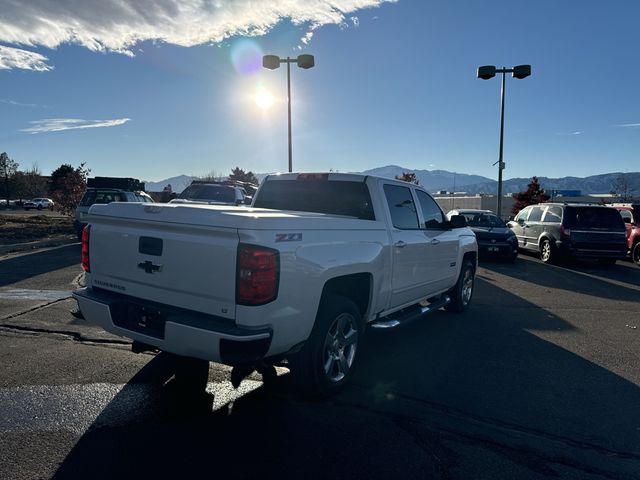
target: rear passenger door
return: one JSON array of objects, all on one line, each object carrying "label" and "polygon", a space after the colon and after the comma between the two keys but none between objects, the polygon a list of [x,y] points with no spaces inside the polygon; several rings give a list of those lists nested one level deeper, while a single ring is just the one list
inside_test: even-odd
[{"label": "rear passenger door", "polygon": [[393,184],[382,184],[391,222],[390,227],[392,262],[391,302],[389,307],[393,308],[414,303],[416,299],[426,296],[426,283],[430,276],[428,269],[428,262],[424,262],[428,255],[428,245],[425,240],[424,231],[420,226],[418,212],[411,188]]},{"label": "rear passenger door", "polygon": [[426,192],[416,189],[416,194],[422,215],[422,222],[421,227],[427,243],[427,257],[421,260],[428,263],[426,269],[431,277],[427,280],[427,287],[430,294],[447,288],[454,284],[458,269],[457,263],[458,259],[459,241],[458,234],[449,228],[449,222],[437,203]]}]

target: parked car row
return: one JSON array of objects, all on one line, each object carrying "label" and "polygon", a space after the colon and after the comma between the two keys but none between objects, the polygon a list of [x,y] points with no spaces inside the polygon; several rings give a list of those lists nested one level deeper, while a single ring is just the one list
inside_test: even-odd
[{"label": "parked car row", "polygon": [[518,250],[536,252],[544,263],[556,263],[568,258],[593,258],[604,264],[611,264],[628,256],[640,267],[640,205],[617,205],[613,207],[594,204],[566,203],[553,202],[528,206],[521,210],[514,219],[506,224],[492,212],[487,210],[461,209],[449,211],[448,215],[463,215],[476,236],[481,256],[490,256],[514,261],[517,256]]}]

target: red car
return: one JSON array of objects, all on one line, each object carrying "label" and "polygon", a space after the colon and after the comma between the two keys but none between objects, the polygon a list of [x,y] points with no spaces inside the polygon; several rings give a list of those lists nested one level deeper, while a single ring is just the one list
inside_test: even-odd
[{"label": "red car", "polygon": [[619,211],[625,223],[628,247],[631,258],[636,265],[640,266],[640,204],[630,204],[632,205],[615,206]]}]

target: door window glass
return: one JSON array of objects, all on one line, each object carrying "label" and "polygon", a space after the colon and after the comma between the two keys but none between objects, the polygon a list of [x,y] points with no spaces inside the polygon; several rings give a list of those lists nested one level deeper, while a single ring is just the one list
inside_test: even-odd
[{"label": "door window glass", "polygon": [[533,207],[529,216],[528,219],[529,222],[534,222],[541,221],[543,212],[543,207]]},{"label": "door window glass", "polygon": [[409,188],[394,185],[386,184],[384,188],[385,195],[392,220],[393,226],[400,229],[418,229],[419,225],[417,213],[415,204]]},{"label": "door window glass", "polygon": [[524,222],[527,218],[528,215],[530,211],[530,208],[526,208],[522,210],[521,210],[515,218],[515,221],[518,222]]},{"label": "door window glass", "polygon": [[416,190],[417,197],[421,207],[424,219],[424,227],[427,229],[442,229],[444,225],[444,217],[443,213],[438,205],[429,195],[422,191]]},{"label": "door window glass", "polygon": [[621,210],[620,213],[625,223],[633,223],[633,218],[631,212],[627,210]]}]

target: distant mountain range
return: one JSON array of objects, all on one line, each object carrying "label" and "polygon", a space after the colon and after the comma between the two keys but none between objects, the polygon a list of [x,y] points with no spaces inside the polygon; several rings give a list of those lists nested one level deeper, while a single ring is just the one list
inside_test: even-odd
[{"label": "distant mountain range", "polygon": [[[415,170],[395,165],[390,165],[353,173],[360,173],[388,178],[393,178],[405,172],[414,172],[419,181],[428,191],[433,192],[444,190],[448,191],[465,192],[472,194],[496,194],[497,184],[496,180],[481,176],[443,170]],[[564,177],[560,178],[538,177],[541,185],[547,192],[551,190],[580,190],[582,194],[608,193],[612,191],[616,182],[623,175],[628,185],[628,191],[640,195],[640,172],[624,173],[616,172],[584,177]],[[197,177],[185,175],[178,176],[155,182],[145,181],[147,191],[162,191],[167,184],[171,184],[173,191],[179,193]],[[503,192],[508,193],[514,193],[526,190],[532,178],[514,178],[503,181]],[[255,175],[260,180],[268,174],[264,173]]]}]

